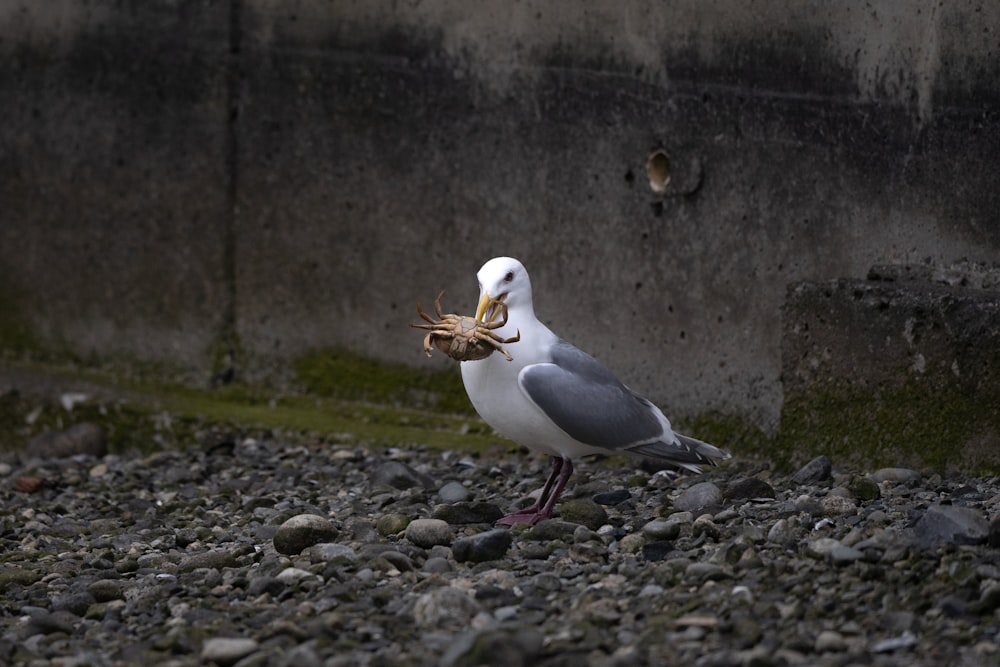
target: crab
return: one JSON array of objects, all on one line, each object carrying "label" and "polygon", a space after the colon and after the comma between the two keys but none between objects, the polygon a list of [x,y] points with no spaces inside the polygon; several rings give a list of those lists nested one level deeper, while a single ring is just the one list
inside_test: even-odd
[{"label": "crab", "polygon": [[432,343],[453,359],[460,361],[469,361],[485,359],[495,351],[500,351],[508,361],[513,361],[512,357],[503,345],[520,341],[519,330],[515,336],[505,339],[492,331],[507,324],[507,306],[497,299],[490,303],[497,306],[502,319],[498,321],[484,322],[478,320],[474,317],[443,313],[440,301],[445,291],[441,291],[434,302],[435,310],[439,320],[435,320],[423,311],[419,303],[417,305],[418,314],[429,324],[410,324],[411,327],[430,330],[424,339],[424,350],[427,356],[431,356]]}]

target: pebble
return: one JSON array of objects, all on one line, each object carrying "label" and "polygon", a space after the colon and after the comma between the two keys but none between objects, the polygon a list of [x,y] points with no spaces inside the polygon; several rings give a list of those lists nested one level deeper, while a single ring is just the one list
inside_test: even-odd
[{"label": "pebble", "polygon": [[832,462],[826,455],[820,455],[809,462],[801,468],[792,476],[791,481],[796,484],[803,485],[813,485],[831,478],[832,468]]},{"label": "pebble", "polygon": [[505,528],[500,528],[457,539],[451,546],[456,561],[478,563],[502,558],[507,552],[513,541],[510,530]]},{"label": "pebble", "polygon": [[721,535],[721,530],[718,525],[713,522],[711,514],[706,514],[696,518],[692,524],[692,536],[696,537],[704,535],[713,539],[718,539]]},{"label": "pebble", "polygon": [[201,568],[210,568],[219,569],[227,567],[234,567],[238,564],[238,560],[233,552],[227,549],[213,549],[203,552],[189,555],[183,558],[178,565],[178,571],[183,572],[189,572]]},{"label": "pebble", "polygon": [[494,667],[521,667],[538,663],[536,659],[543,651],[544,635],[535,628],[497,629],[493,628],[463,633],[448,648],[441,660],[441,667],[470,667],[476,665],[490,665]]},{"label": "pebble", "polygon": [[451,564],[447,558],[441,557],[431,557],[426,560],[423,566],[422,571],[430,573],[446,573],[454,571]]},{"label": "pebble", "polygon": [[471,494],[468,488],[464,486],[461,482],[453,481],[447,483],[438,490],[438,499],[443,503],[447,504],[466,501],[470,498]]},{"label": "pebble", "polygon": [[301,514],[290,518],[280,525],[273,538],[274,547],[280,554],[295,555],[308,547],[321,542],[335,541],[340,532],[329,519],[312,514]]},{"label": "pebble", "polygon": [[651,562],[655,562],[665,560],[674,549],[672,542],[664,540],[657,540],[655,541],[647,541],[642,544],[641,551],[644,559]]},{"label": "pebble", "polygon": [[335,543],[318,543],[309,547],[302,552],[312,563],[332,563],[342,565],[352,565],[357,563],[360,558],[359,554],[352,548],[347,545]]},{"label": "pebble", "polygon": [[970,508],[951,505],[932,505],[923,514],[917,522],[914,528],[919,546],[927,548],[934,548],[950,543],[971,545],[985,543],[989,535],[990,526],[981,512]]},{"label": "pebble", "polygon": [[417,546],[427,548],[437,545],[450,545],[454,537],[453,528],[446,522],[439,519],[417,519],[410,522],[404,532],[404,537]]},{"label": "pebble", "polygon": [[315,574],[305,569],[294,567],[288,567],[280,572],[276,577],[277,580],[283,583],[293,583],[304,579],[308,579],[316,576]]},{"label": "pebble", "polygon": [[915,635],[908,631],[899,636],[877,641],[871,646],[871,650],[876,653],[883,653],[896,651],[902,649],[906,649],[915,646],[918,642]]},{"label": "pebble", "polygon": [[453,525],[484,524],[492,525],[504,515],[498,505],[492,503],[456,501],[452,504],[438,505],[432,514],[432,518],[439,519]]},{"label": "pebble", "polygon": [[593,495],[593,501],[601,505],[608,506],[614,506],[631,499],[632,495],[627,489],[620,489],[616,490]]},{"label": "pebble", "polygon": [[727,501],[736,501],[761,498],[776,498],[776,493],[773,487],[765,481],[752,477],[750,478],[743,478],[730,483],[725,488],[724,496]]},{"label": "pebble", "polygon": [[204,662],[213,663],[224,667],[229,665],[233,665],[242,659],[258,650],[259,644],[256,640],[248,638],[210,638],[204,642],[201,653],[201,658]]},{"label": "pebble", "polygon": [[837,565],[846,565],[859,560],[864,556],[863,552],[851,547],[842,544],[838,544],[830,550],[829,555],[832,562]]},{"label": "pebble", "polygon": [[[276,433],[229,436],[234,452],[209,446],[104,456],[24,461],[0,452],[8,484],[0,487],[1,605],[9,611],[0,640],[0,660],[20,664],[214,664],[215,642],[248,642],[219,658],[239,667],[402,664],[469,665],[581,664],[604,667],[638,664],[771,665],[884,665],[989,664],[997,659],[1000,570],[993,557],[1000,530],[994,507],[1000,494],[1000,478],[940,474],[875,481],[869,471],[844,469],[814,485],[792,482],[792,476],[735,458],[676,489],[668,476],[650,476],[616,460],[581,461],[575,496],[559,503],[560,518],[528,526],[493,528],[501,509],[536,486],[547,470],[536,458],[502,449],[475,454],[475,466],[455,466],[460,457],[417,446],[386,452],[355,443],[323,448]],[[291,515],[322,527],[327,537],[282,551],[282,520]],[[679,509],[674,502],[703,482],[724,490],[725,503],[704,511]],[[601,524],[567,521],[565,501],[603,509]],[[436,520],[441,539],[409,539],[409,524]],[[386,484],[396,466],[375,475],[389,460],[411,477],[406,489]],[[13,485],[22,476],[50,480],[28,498]],[[440,494],[450,480],[468,490],[469,497],[448,504]]]},{"label": "pebble", "polygon": [[852,498],[845,497],[838,495],[828,495],[823,497],[819,501],[820,509],[823,514],[827,516],[841,516],[855,513],[857,510],[857,506],[855,502]]},{"label": "pebble", "polygon": [[782,517],[773,523],[767,533],[767,541],[776,544],[788,544],[798,541],[798,533],[791,522]]},{"label": "pebble", "polygon": [[441,586],[421,595],[416,601],[413,608],[413,620],[418,627],[438,632],[449,628],[454,629],[467,627],[469,620],[481,611],[482,607],[467,593],[453,586]]},{"label": "pebble", "polygon": [[723,495],[718,486],[711,482],[699,482],[683,490],[673,502],[673,507],[678,510],[698,514],[719,509],[723,501]]},{"label": "pebble", "polygon": [[559,511],[561,518],[565,521],[583,525],[593,530],[597,530],[608,521],[608,515],[603,506],[588,498],[574,498],[561,501]]},{"label": "pebble", "polygon": [[379,517],[376,523],[376,529],[379,535],[386,537],[396,535],[406,529],[410,522],[410,517],[406,514],[395,512],[391,512]]},{"label": "pebble", "polygon": [[674,540],[680,535],[682,523],[677,521],[658,520],[654,520],[645,524],[642,528],[642,535],[650,540]]},{"label": "pebble", "polygon": [[876,481],[869,477],[858,475],[852,477],[848,489],[853,497],[857,500],[864,503],[876,500],[881,497],[881,491]]},{"label": "pebble", "polygon": [[410,466],[400,461],[386,461],[375,468],[371,476],[371,483],[375,486],[383,486],[403,490],[419,487],[430,489],[436,485],[433,478],[416,470]]},{"label": "pebble", "polygon": [[920,473],[911,469],[903,468],[882,468],[869,475],[869,478],[876,483],[889,482],[907,484],[918,484],[923,479]]},{"label": "pebble", "polygon": [[558,540],[567,542],[571,541],[578,524],[558,519],[545,519],[533,525],[523,533],[523,539],[532,541],[549,542]]},{"label": "pebble", "polygon": [[817,637],[814,646],[815,653],[834,652],[841,652],[847,649],[847,644],[843,637],[840,633],[830,630],[823,630]]}]

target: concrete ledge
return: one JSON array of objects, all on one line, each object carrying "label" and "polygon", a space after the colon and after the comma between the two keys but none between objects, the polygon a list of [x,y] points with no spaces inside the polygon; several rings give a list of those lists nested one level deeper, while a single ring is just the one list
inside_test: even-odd
[{"label": "concrete ledge", "polygon": [[[975,470],[1000,469],[1000,292],[928,282],[927,277],[950,277],[963,284],[957,271],[889,270],[881,266],[872,276],[892,278],[892,282],[848,280],[797,283],[790,287],[784,308],[783,365],[784,402],[781,426],[782,440],[802,455],[825,452],[839,460]],[[989,274],[977,284],[990,284]]]}]

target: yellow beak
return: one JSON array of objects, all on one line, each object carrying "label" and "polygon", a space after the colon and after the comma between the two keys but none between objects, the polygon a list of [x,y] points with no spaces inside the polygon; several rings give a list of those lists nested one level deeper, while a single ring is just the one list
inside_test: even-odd
[{"label": "yellow beak", "polygon": [[492,313],[490,322],[486,322],[484,319],[488,306],[492,299],[488,293],[485,290],[479,302],[476,313],[476,320],[480,322],[489,323],[495,318],[497,312],[496,310]]}]

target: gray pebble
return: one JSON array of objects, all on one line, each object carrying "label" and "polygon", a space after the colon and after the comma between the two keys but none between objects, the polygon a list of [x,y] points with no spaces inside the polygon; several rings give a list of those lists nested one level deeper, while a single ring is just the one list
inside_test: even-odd
[{"label": "gray pebble", "polygon": [[372,472],[371,479],[372,484],[376,486],[384,486],[402,490],[418,487],[430,489],[435,486],[434,479],[399,461],[386,461],[380,465]]},{"label": "gray pebble", "polygon": [[733,501],[760,498],[775,498],[775,489],[765,481],[751,477],[741,479],[728,484],[725,489],[724,496],[726,500]]},{"label": "gray pebble", "polygon": [[95,596],[88,592],[82,593],[71,593],[57,596],[52,599],[51,607],[53,611],[67,611],[77,616],[83,616],[87,611],[90,606],[96,602]]},{"label": "gray pebble", "polygon": [[250,595],[256,597],[265,594],[276,596],[285,590],[287,582],[272,576],[256,576],[250,580],[247,589]]},{"label": "gray pebble", "polygon": [[235,567],[237,564],[237,559],[231,551],[224,549],[214,549],[208,551],[192,554],[182,559],[178,565],[178,571],[183,572],[192,571],[201,568],[212,568],[219,569],[227,567]]},{"label": "gray pebble", "polygon": [[934,548],[948,543],[972,545],[985,542],[989,534],[989,523],[980,511],[969,508],[951,505],[932,505],[923,514],[914,527],[918,545],[927,548]]},{"label": "gray pebble", "polygon": [[830,550],[829,555],[830,561],[837,565],[846,565],[859,560],[864,556],[863,552],[852,547],[846,546],[842,544],[838,544]]},{"label": "gray pebble", "polygon": [[595,502],[601,505],[610,506],[614,506],[631,499],[631,493],[626,489],[619,489],[617,490],[595,494],[592,499]]},{"label": "gray pebble", "polygon": [[649,522],[642,527],[642,534],[650,540],[674,540],[680,535],[682,522],[663,520],[654,520]]},{"label": "gray pebble", "polygon": [[102,579],[88,584],[87,591],[94,596],[96,602],[106,602],[119,599],[124,599],[124,591],[126,586],[123,581],[110,579]]},{"label": "gray pebble", "polygon": [[380,553],[376,559],[376,563],[388,564],[389,567],[383,568],[387,570],[391,569],[395,569],[401,572],[408,572],[416,569],[414,562],[409,556],[399,551],[390,549]]},{"label": "gray pebble", "polygon": [[75,625],[79,620],[78,615],[66,610],[58,610],[51,612],[43,610],[29,612],[28,628],[27,633],[32,634],[43,634],[64,633],[69,635],[73,634]]},{"label": "gray pebble", "polygon": [[495,503],[458,501],[452,504],[446,504],[437,506],[432,514],[432,518],[443,520],[452,525],[487,524],[492,525],[503,516],[501,509]]},{"label": "gray pebble", "polygon": [[717,524],[713,521],[711,515],[702,515],[695,519],[692,525],[692,535],[695,537],[702,535],[714,539],[718,539],[721,535],[721,530]]},{"label": "gray pebble", "polygon": [[831,494],[821,498],[819,502],[821,512],[826,516],[839,516],[856,513],[857,506],[854,500],[840,495]]},{"label": "gray pebble", "polygon": [[544,635],[535,628],[520,628],[518,629],[492,629],[463,633],[451,644],[441,660],[442,667],[467,667],[475,665],[489,665],[493,667],[521,667],[538,663],[536,658],[542,653]]},{"label": "gray pebble", "polygon": [[258,649],[259,645],[256,640],[248,638],[227,638],[219,637],[209,639],[204,642],[201,653],[201,659],[205,662],[214,663],[221,666],[233,665]]},{"label": "gray pebble", "polygon": [[717,510],[722,506],[723,496],[718,486],[710,482],[699,482],[685,489],[673,502],[674,508],[681,511],[689,511],[696,515]]},{"label": "gray pebble", "polygon": [[346,545],[334,543],[319,543],[307,548],[303,553],[313,563],[323,562],[344,565],[356,564],[360,557],[354,549]]},{"label": "gray pebble", "polygon": [[824,537],[809,541],[805,544],[804,549],[805,554],[814,558],[823,559],[829,557],[835,547],[842,546],[840,542],[833,538]]},{"label": "gray pebble", "polygon": [[434,573],[447,573],[453,571],[451,564],[446,558],[440,557],[431,557],[426,560],[422,568],[423,572]]},{"label": "gray pebble", "polygon": [[767,541],[778,544],[788,544],[798,541],[798,532],[794,527],[787,519],[781,518],[773,523],[767,534]]},{"label": "gray pebble", "polygon": [[499,528],[474,535],[456,539],[451,548],[457,562],[483,562],[502,558],[511,546],[512,540],[510,530],[505,528]]},{"label": "gray pebble", "polygon": [[281,524],[275,534],[273,540],[274,547],[280,553],[291,555],[299,554],[304,549],[317,543],[334,541],[340,533],[330,520],[313,514],[302,514],[292,517]]},{"label": "gray pebble", "polygon": [[440,488],[437,495],[439,499],[442,503],[453,503],[466,501],[470,498],[470,493],[469,489],[459,482],[455,481],[450,481]]},{"label": "gray pebble", "polygon": [[664,560],[673,551],[674,547],[672,541],[660,540],[646,542],[642,546],[642,552],[644,559],[650,562],[656,562]]},{"label": "gray pebble", "polygon": [[701,582],[709,580],[718,580],[726,578],[729,576],[722,567],[714,563],[700,562],[694,562],[687,566],[685,570],[685,578],[697,582]]},{"label": "gray pebble", "polygon": [[413,617],[415,624],[419,627],[437,632],[450,629],[455,630],[467,627],[469,622],[482,608],[469,594],[453,586],[443,586],[431,590],[421,595],[416,601],[413,608]]},{"label": "gray pebble", "polygon": [[879,483],[887,481],[895,483],[914,484],[919,483],[922,478],[921,474],[914,470],[906,468],[884,468],[876,471],[869,476],[872,481]]},{"label": "gray pebble", "polygon": [[408,524],[403,535],[412,543],[423,548],[427,548],[436,545],[448,545],[454,540],[453,528],[445,521],[438,519],[416,519]]},{"label": "gray pebble", "polygon": [[830,478],[832,471],[832,464],[829,458],[824,455],[820,455],[809,462],[795,473],[791,479],[792,482],[801,485],[813,485]]},{"label": "gray pebble", "polygon": [[832,652],[841,652],[847,649],[847,644],[842,635],[834,631],[828,630],[823,630],[817,637],[814,645],[814,649],[817,653]]}]

